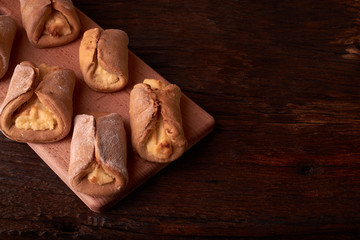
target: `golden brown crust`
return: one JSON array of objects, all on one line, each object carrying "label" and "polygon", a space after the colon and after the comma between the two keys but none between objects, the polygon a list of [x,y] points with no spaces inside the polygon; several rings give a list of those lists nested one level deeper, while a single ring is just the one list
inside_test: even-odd
[{"label": "golden brown crust", "polygon": [[[178,158],[184,153],[186,146],[186,139],[183,132],[180,105],[181,91],[179,87],[173,84],[166,85],[164,88],[159,91],[154,91],[147,83],[141,83],[134,86],[134,87],[130,94],[130,107],[129,112],[130,118],[132,147],[144,159],[154,162],[171,162]],[[151,135],[156,129],[160,116],[161,116],[165,132],[168,139],[171,143],[171,153],[169,157],[156,156],[147,150],[147,144]]]},{"label": "golden brown crust", "polygon": [[98,61],[99,65],[103,67],[107,71],[114,74],[121,76],[122,78],[126,78],[126,83],[128,79],[128,46],[129,40],[127,35],[124,31],[116,29],[107,29],[102,32],[100,38],[98,42],[98,49],[97,47],[98,55]]},{"label": "golden brown crust", "polygon": [[4,15],[0,15],[0,79],[4,76],[7,71],[9,63],[10,55],[13,43],[16,33],[17,28],[16,23],[10,16]]},{"label": "golden brown crust", "polygon": [[[2,131],[7,137],[16,141],[22,142],[45,143],[58,141],[67,136],[71,128],[72,118],[72,97],[75,84],[75,75],[72,70],[64,69],[57,69],[49,73],[40,81],[38,68],[28,62],[23,62],[16,67],[10,83],[6,98],[0,108],[0,126]],[[29,100],[34,97],[38,97],[39,101],[54,113],[57,124],[53,130],[34,130],[30,129],[26,130],[15,127],[14,118],[16,111]]]},{"label": "golden brown crust", "polygon": [[[78,37],[80,30],[80,21],[77,14],[76,10],[71,0],[20,0],[20,4],[22,19],[22,23],[26,31],[29,40],[35,47],[42,48],[59,46],[64,45],[74,40]],[[54,11],[60,12],[66,19],[71,29],[71,33],[67,35],[58,36],[44,35],[43,33],[45,24],[47,19]]]},{"label": "golden brown crust", "polygon": [[[128,182],[127,163],[127,158],[126,135],[123,121],[119,114],[115,113],[94,113],[90,115],[83,114],[75,116],[74,125],[74,130],[71,145],[71,151],[68,177],[71,185],[76,191],[95,197],[109,196],[117,194],[124,190]],[[90,182],[87,175],[95,168],[100,166],[115,179],[112,182],[100,185]]]},{"label": "golden brown crust", "polygon": [[[111,29],[103,30],[96,28],[85,31],[79,49],[79,61],[81,70],[85,81],[89,87],[96,91],[105,92],[112,92],[117,91],[125,87],[128,82],[128,46],[129,40],[127,35],[124,31],[116,29]],[[110,84],[105,84],[102,82],[95,80],[95,70],[99,66],[109,73],[116,75],[118,81],[115,81]]]},{"label": "golden brown crust", "polygon": [[91,80],[96,67],[97,49],[97,43],[99,38],[100,38],[101,31],[98,27],[93,29],[87,30],[88,31],[84,32],[82,40],[79,49],[79,62],[81,71],[83,75],[84,79],[88,86],[95,90],[98,87]]}]

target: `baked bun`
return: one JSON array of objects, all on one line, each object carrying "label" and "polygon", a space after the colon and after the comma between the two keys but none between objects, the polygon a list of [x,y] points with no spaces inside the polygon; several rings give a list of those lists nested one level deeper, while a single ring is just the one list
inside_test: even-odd
[{"label": "baked bun", "polygon": [[173,84],[168,84],[162,81],[153,79],[145,79],[142,83],[136,84],[130,94],[130,107],[129,111],[131,130],[131,135],[132,145],[134,149],[140,156],[140,157],[149,161],[162,163],[173,161],[178,158],[184,153],[186,146],[186,140],[182,125],[182,118],[180,106],[181,91],[179,87]]},{"label": "baked bun", "polygon": [[37,66],[29,62],[23,62],[16,66],[12,77],[10,83],[6,97],[0,108],[0,127],[2,131],[7,137],[16,141],[23,142],[42,143],[55,142],[60,140],[67,136],[71,128],[72,120],[73,106],[72,97],[76,79],[75,74],[72,70],[55,67],[51,67],[44,64]]},{"label": "baked bun", "polygon": [[59,46],[64,45],[76,39],[80,32],[80,22],[75,8],[71,0],[20,0],[20,7],[22,19],[22,23],[26,31],[29,40],[35,47],[42,48]]},{"label": "baked bun", "polygon": [[113,29],[102,30],[98,28],[94,28],[85,32],[82,39],[79,50],[79,60],[80,68],[86,83],[89,87],[96,91],[105,92],[112,92],[117,91],[125,87],[128,82],[128,46],[129,40],[127,35],[123,30]]},{"label": "baked bun", "polygon": [[90,115],[85,114],[77,115],[74,121],[74,129],[71,144],[70,162],[68,175],[71,186],[77,191],[95,197],[111,196],[119,193],[124,190],[128,182],[127,163],[127,155],[126,134],[123,121],[119,114],[115,113],[95,113]]},{"label": "baked bun", "polygon": [[0,15],[0,78],[2,78],[8,70],[10,55],[13,43],[16,33],[17,28],[16,23],[10,16],[4,15]]}]

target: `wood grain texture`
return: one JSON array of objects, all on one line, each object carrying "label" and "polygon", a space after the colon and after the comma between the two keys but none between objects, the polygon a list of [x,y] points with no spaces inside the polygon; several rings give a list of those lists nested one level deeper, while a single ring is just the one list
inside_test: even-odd
[{"label": "wood grain texture", "polygon": [[214,131],[186,153],[182,158],[170,165],[107,212],[99,214],[91,212],[52,172],[27,145],[15,143],[0,136],[0,180],[0,215],[1,237],[28,238],[87,238],[167,239],[360,239],[360,170],[359,105],[360,101],[359,20],[359,2],[354,0],[303,1],[249,1],[245,0],[215,1],[203,0],[163,1],[112,0],[96,1],[74,0],[75,5],[103,28],[115,27],[125,30],[130,36],[130,50],[170,81],[181,86],[185,94],[212,115],[216,121]]}]

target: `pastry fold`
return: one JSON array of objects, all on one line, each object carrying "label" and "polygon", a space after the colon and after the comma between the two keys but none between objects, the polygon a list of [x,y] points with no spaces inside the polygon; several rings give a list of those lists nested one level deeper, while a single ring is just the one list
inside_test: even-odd
[{"label": "pastry fold", "polygon": [[80,22],[75,8],[71,0],[20,0],[20,7],[22,19],[22,23],[26,31],[29,40],[35,47],[42,48],[59,46],[64,45],[74,40],[78,37],[80,30]]},{"label": "pastry fold", "polygon": [[113,29],[102,30],[98,28],[94,28],[86,31],[83,36],[79,50],[79,58],[80,68],[86,83],[89,87],[96,91],[105,92],[112,92],[117,91],[125,87],[128,82],[128,46],[129,40],[127,35],[123,30]]},{"label": "pastry fold", "polygon": [[114,195],[122,191],[126,186],[128,181],[127,162],[127,155],[126,134],[123,121],[119,114],[115,113],[95,113],[90,115],[86,114],[76,115],[74,122],[74,129],[71,143],[70,156],[70,161],[68,175],[69,181],[74,190],[91,196],[98,197],[109,196]]},{"label": "pastry fold", "polygon": [[67,136],[71,128],[72,121],[73,105],[72,99],[75,82],[75,74],[72,70],[55,67],[50,67],[46,65],[41,65],[38,67],[29,62],[21,62],[15,69],[11,79],[7,94],[0,108],[0,125],[1,131],[9,138],[21,142],[44,143],[55,142],[60,140]]},{"label": "pastry fold", "polygon": [[182,125],[182,117],[180,107],[181,91],[179,87],[173,84],[168,84],[159,80],[151,79],[145,79],[143,83],[136,84],[130,94],[130,107],[129,111],[131,130],[131,139],[133,148],[140,156],[140,157],[149,161],[162,163],[173,161],[181,156],[184,152],[187,144]]},{"label": "pastry fold", "polygon": [[0,15],[0,79],[4,76],[8,69],[11,50],[16,33],[17,28],[16,23],[10,16],[4,15]]}]

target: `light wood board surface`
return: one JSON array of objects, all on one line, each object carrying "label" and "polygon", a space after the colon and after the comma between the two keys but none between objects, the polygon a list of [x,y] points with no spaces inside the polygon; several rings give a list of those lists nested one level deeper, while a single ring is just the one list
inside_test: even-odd
[{"label": "light wood board surface", "polygon": [[[6,0],[0,0],[0,13],[12,16],[18,25],[18,30],[15,39],[10,59],[10,65],[7,73],[0,81],[0,103],[4,100],[8,87],[11,76],[16,65],[23,61],[31,61],[37,64],[45,63],[49,65],[54,65],[73,70],[77,77],[77,81],[74,93],[74,116],[77,114],[95,112],[99,111],[104,112],[117,112],[123,117],[128,139],[128,161],[129,183],[127,187],[121,194],[111,197],[95,198],[73,191],[92,211],[99,212],[103,211],[115,204],[166,166],[167,164],[150,163],[140,158],[132,152],[130,141],[129,108],[129,94],[135,83],[142,82],[146,77],[166,80],[129,50],[129,82],[127,86],[124,90],[114,93],[99,93],[90,89],[83,81],[78,61],[78,50],[83,32],[90,28],[100,27],[85,15],[79,11],[78,12],[82,26],[82,30],[78,39],[70,44],[63,46],[54,48],[40,49],[35,48],[29,43],[21,23],[21,15],[18,1]],[[214,124],[214,118],[183,94],[181,101],[181,106],[184,131],[190,148],[212,131]],[[70,153],[70,146],[72,131],[68,136],[60,142],[48,144],[28,144],[58,176],[71,188],[67,179],[67,175]]]}]

